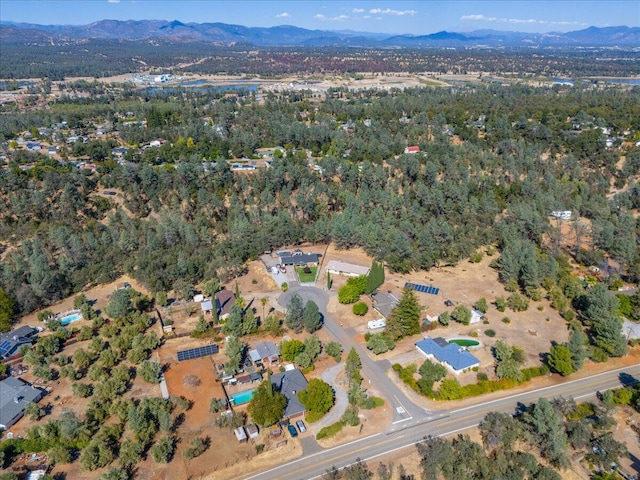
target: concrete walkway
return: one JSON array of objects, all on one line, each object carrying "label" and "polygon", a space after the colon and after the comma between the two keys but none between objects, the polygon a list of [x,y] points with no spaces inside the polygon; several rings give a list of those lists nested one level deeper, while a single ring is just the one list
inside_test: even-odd
[{"label": "concrete walkway", "polygon": [[349,405],[347,392],[337,382],[338,375],[344,371],[344,363],[339,363],[323,372],[322,379],[334,388],[335,396],[335,403],[331,410],[322,418],[318,421],[309,425],[314,434],[316,434],[324,427],[330,425],[339,421]]}]

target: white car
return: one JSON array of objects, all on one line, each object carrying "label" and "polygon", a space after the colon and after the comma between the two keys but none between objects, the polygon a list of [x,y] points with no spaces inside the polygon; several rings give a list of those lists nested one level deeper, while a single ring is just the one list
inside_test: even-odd
[{"label": "white car", "polygon": [[296,425],[300,433],[304,433],[306,430],[306,428],[303,422],[304,421],[298,420],[296,423]]}]

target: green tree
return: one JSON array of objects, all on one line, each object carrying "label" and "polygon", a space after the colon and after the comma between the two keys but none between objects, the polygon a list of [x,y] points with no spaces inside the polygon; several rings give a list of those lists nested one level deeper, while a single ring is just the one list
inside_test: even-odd
[{"label": "green tree", "polygon": [[584,363],[584,360],[587,356],[587,350],[585,346],[588,340],[582,329],[579,325],[574,325],[571,329],[567,345],[571,353],[572,364],[574,371],[581,369]]},{"label": "green tree", "polygon": [[455,307],[451,313],[451,316],[457,321],[465,325],[469,325],[472,315],[470,309],[460,304]]},{"label": "green tree", "polygon": [[119,451],[118,461],[123,468],[129,468],[136,464],[141,460],[144,449],[144,444],[127,439],[122,444]]},{"label": "green tree", "polygon": [[305,347],[304,343],[302,341],[295,339],[281,341],[280,346],[280,353],[284,360],[290,361],[294,361],[297,356],[304,351]]},{"label": "green tree", "polygon": [[161,437],[149,451],[151,455],[156,463],[169,463],[173,457],[175,450],[175,438],[171,437]]},{"label": "green tree", "polygon": [[422,364],[419,368],[418,372],[425,381],[432,385],[440,380],[445,377],[447,372],[445,367],[443,365],[434,363],[427,359]]},{"label": "green tree", "polygon": [[269,376],[267,380],[261,383],[259,387],[255,390],[252,398],[248,405],[247,410],[252,419],[259,425],[263,427],[267,427],[274,424],[280,420],[283,416],[287,401],[286,397],[279,392],[275,391]]},{"label": "green tree", "polygon": [[0,332],[6,332],[10,330],[14,319],[15,311],[15,303],[12,297],[11,297],[0,287]]},{"label": "green tree", "polygon": [[485,298],[481,298],[475,303],[474,308],[482,313],[486,314],[488,310],[488,303],[486,299]]},{"label": "green tree", "polygon": [[345,370],[347,378],[349,385],[353,385],[354,383],[358,385],[362,382],[362,376],[360,372],[362,365],[361,360],[356,350],[352,347],[349,352],[346,359],[345,364]]},{"label": "green tree", "polygon": [[517,421],[510,415],[499,412],[491,412],[485,416],[479,427],[483,443],[486,449],[491,450],[503,450],[510,451],[514,446],[519,434],[519,427]]},{"label": "green tree", "polygon": [[210,330],[211,327],[209,323],[205,318],[203,314],[199,314],[198,317],[194,331],[194,333],[200,335],[205,333]]},{"label": "green tree", "polygon": [[552,345],[549,353],[547,357],[547,362],[551,370],[565,376],[569,375],[574,372],[573,363],[570,348],[566,345]]},{"label": "green tree", "polygon": [[539,446],[541,454],[545,458],[553,465],[557,467],[565,468],[569,463],[566,454],[568,442],[564,427],[564,423],[559,413],[555,410],[550,402],[544,398],[540,398],[537,403],[532,406],[531,409],[522,416],[522,420],[528,431],[530,442]]},{"label": "green tree", "polygon": [[129,480],[130,476],[126,470],[115,467],[110,467],[107,471],[100,475],[99,480]]},{"label": "green tree", "polygon": [[119,289],[113,293],[105,309],[105,311],[109,317],[116,319],[125,317],[129,314],[133,312],[133,304],[131,300],[131,289]]},{"label": "green tree", "polygon": [[154,361],[144,360],[138,369],[138,372],[144,381],[152,384],[156,384],[160,382],[161,368],[159,363]]},{"label": "green tree", "polygon": [[305,339],[304,344],[304,352],[309,356],[312,361],[316,359],[322,350],[322,344],[316,335],[311,335]]},{"label": "green tree", "polygon": [[421,307],[418,302],[413,289],[404,288],[403,295],[398,304],[394,307],[388,320],[386,330],[395,340],[403,338],[407,336],[420,333],[420,319]]},{"label": "green tree", "polygon": [[254,313],[253,309],[248,308],[244,314],[242,322],[242,335],[249,335],[256,332],[258,329],[258,321]]},{"label": "green tree", "polygon": [[244,318],[243,309],[238,305],[236,304],[231,307],[229,311],[229,315],[223,327],[223,333],[237,337],[242,336],[243,332],[243,316]]},{"label": "green tree", "polygon": [[366,303],[362,302],[358,302],[353,305],[353,312],[354,314],[359,316],[363,316],[367,313],[369,309]]},{"label": "green tree", "polygon": [[367,349],[371,350],[374,354],[378,355],[386,352],[390,349],[385,338],[384,334],[378,333],[370,336],[366,344]]},{"label": "green tree", "polygon": [[206,296],[211,298],[214,303],[215,301],[215,295],[220,289],[220,283],[218,279],[214,278],[205,283],[203,286],[203,292]]},{"label": "green tree", "polygon": [[318,306],[315,302],[310,300],[305,303],[303,314],[303,321],[304,327],[307,332],[312,333],[317,330],[321,327],[321,317]]},{"label": "green tree", "polygon": [[330,356],[337,362],[340,362],[341,356],[343,349],[341,344],[337,342],[333,341],[325,344],[325,352]]},{"label": "green tree", "polygon": [[229,358],[228,362],[225,365],[225,373],[229,375],[235,374],[239,369],[245,353],[246,345],[238,338],[234,336],[230,336],[227,341],[225,347],[225,353]]},{"label": "green tree", "polygon": [[285,317],[285,325],[290,329],[297,333],[301,332],[304,326],[304,310],[302,298],[297,294],[292,294]]}]

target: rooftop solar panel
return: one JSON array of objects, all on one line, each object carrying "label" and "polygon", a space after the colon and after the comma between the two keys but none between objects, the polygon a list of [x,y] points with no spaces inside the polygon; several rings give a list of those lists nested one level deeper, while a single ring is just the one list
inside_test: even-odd
[{"label": "rooftop solar panel", "polygon": [[213,345],[208,345],[177,352],[178,361],[182,361],[189,360],[218,353],[219,349],[216,344],[211,344]]},{"label": "rooftop solar panel", "polygon": [[439,292],[439,288],[435,288],[437,287],[423,285],[406,282],[405,284],[405,288],[409,288],[417,291],[422,293],[426,293],[434,295],[437,295]]},{"label": "rooftop solar panel", "polygon": [[11,342],[7,341],[2,341],[4,342],[0,343],[0,354],[4,355],[4,354],[8,352],[11,347]]}]

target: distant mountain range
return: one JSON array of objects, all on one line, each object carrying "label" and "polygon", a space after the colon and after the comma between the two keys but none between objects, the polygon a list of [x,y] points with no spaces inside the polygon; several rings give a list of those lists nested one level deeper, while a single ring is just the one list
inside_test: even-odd
[{"label": "distant mountain range", "polygon": [[130,40],[163,40],[209,42],[220,44],[245,44],[259,46],[314,46],[393,47],[476,47],[483,46],[494,47],[501,46],[516,47],[520,46],[595,47],[640,47],[640,28],[622,26],[601,28],[593,27],[566,33],[531,33],[479,30],[467,33],[460,33],[443,31],[427,35],[386,35],[378,33],[343,31],[311,30],[287,25],[265,28],[218,23],[184,23],[177,21],[148,20],[130,21],[104,20],[81,26],[57,25],[41,25],[22,23],[0,22],[0,43],[43,44],[74,42],[91,39]]}]

